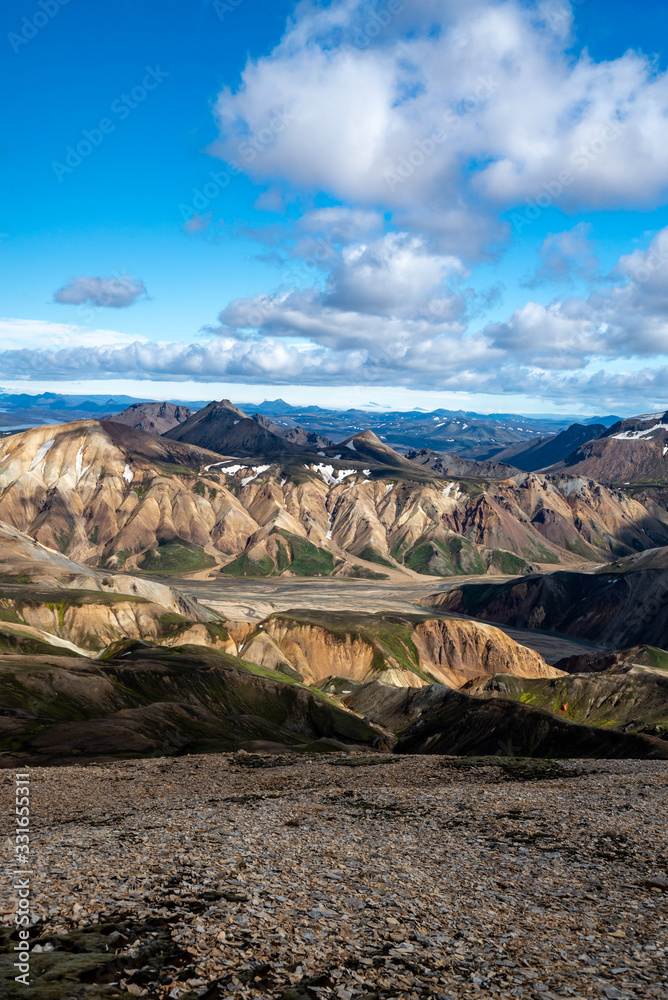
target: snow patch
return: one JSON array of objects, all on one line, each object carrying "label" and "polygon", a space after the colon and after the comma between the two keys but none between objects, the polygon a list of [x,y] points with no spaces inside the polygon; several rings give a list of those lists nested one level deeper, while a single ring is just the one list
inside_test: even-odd
[{"label": "snow patch", "polygon": [[619,434],[611,436],[613,439],[620,440],[638,440],[652,434],[656,431],[663,430],[668,430],[668,424],[658,423],[649,428],[636,431],[625,431]]},{"label": "snow patch", "polygon": [[78,484],[85,473],[91,468],[91,464],[83,468],[83,444],[79,449],[75,461],[76,483]]},{"label": "snow patch", "polygon": [[51,439],[40,446],[36,453],[30,466],[29,471],[34,471],[44,458],[54,443],[55,439]]},{"label": "snow patch", "polygon": [[130,483],[133,481],[134,475],[128,463],[126,462],[123,474],[123,478],[126,482]]},{"label": "snow patch", "polygon": [[352,451],[356,451],[357,450],[353,441],[350,441],[346,443],[346,447]]},{"label": "snow patch", "polygon": [[[328,485],[336,485],[341,482],[343,478],[356,472],[354,469],[339,469],[335,470],[333,466],[320,463],[310,467],[318,473]],[[308,469],[309,465],[304,467]]]},{"label": "snow patch", "polygon": [[[232,475],[241,470],[248,467],[246,465],[238,464],[219,470],[224,474],[228,474]],[[211,465],[205,466],[205,471],[208,472],[212,468],[219,467],[225,464],[224,462],[219,462]]]},{"label": "snow patch", "polygon": [[251,467],[253,474],[247,477],[242,478],[241,483],[242,487],[247,485],[247,484],[255,479],[264,472],[270,468],[270,464],[256,467]]},{"label": "snow patch", "polygon": [[455,495],[451,498],[457,499],[460,494],[459,488],[459,484],[456,482],[450,482],[442,491],[445,496],[449,498],[453,490],[455,490]]}]

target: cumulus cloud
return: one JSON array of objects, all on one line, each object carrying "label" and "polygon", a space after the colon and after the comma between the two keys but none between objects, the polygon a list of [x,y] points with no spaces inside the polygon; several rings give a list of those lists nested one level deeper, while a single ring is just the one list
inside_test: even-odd
[{"label": "cumulus cloud", "polygon": [[[321,284],[233,300],[220,314],[220,326],[196,343],[140,343],[103,331],[91,332],[56,324],[22,326],[19,320],[0,325],[0,368],[8,377],[65,379],[122,377],[210,382],[219,380],[320,386],[369,385],[527,395],[559,403],[575,404],[594,394],[608,410],[636,407],[643,412],[664,406],[668,383],[668,228],[656,234],[647,248],[621,256],[613,277],[586,297],[570,296],[547,304],[528,302],[505,321],[476,328],[471,321],[477,297],[465,286],[467,271],[457,258],[435,254],[418,237],[397,233],[343,248]],[[562,249],[572,244],[559,240]]]},{"label": "cumulus cloud", "polygon": [[299,347],[269,338],[246,342],[227,337],[193,343],[134,344],[125,346],[0,351],[0,364],[6,378],[43,380],[46,374],[54,380],[128,378],[140,380],[215,383],[219,381],[320,387],[357,385],[382,386],[403,386],[419,390],[464,391],[502,395],[518,393],[558,404],[580,405],[585,398],[597,399],[597,404],[612,412],[622,408],[635,408],[638,413],[665,408],[668,394],[668,366],[629,367],[619,371],[555,372],[514,364],[498,352],[492,352],[481,338],[417,343],[402,359],[398,369],[390,352],[355,349],[339,351],[310,347]]},{"label": "cumulus cloud", "polygon": [[544,284],[564,283],[572,285],[577,278],[592,280],[596,278],[599,264],[590,235],[592,228],[590,224],[580,222],[570,231],[547,235],[539,252],[541,264],[534,273],[522,282],[525,287],[534,288]]},{"label": "cumulus cloud", "polygon": [[87,329],[74,324],[57,323],[46,321],[11,318],[0,318],[0,351],[10,351],[21,348],[35,349],[88,346],[92,344],[104,344],[109,346],[128,345],[136,341],[146,342],[146,338],[125,334],[114,330],[96,329]]},{"label": "cumulus cloud", "polygon": [[652,241],[648,249],[620,257],[615,273],[624,282],[611,288],[593,291],[587,299],[575,297],[555,301],[548,305],[530,302],[516,311],[505,323],[491,324],[483,331],[493,346],[527,362],[548,369],[583,368],[592,357],[620,358],[643,357],[668,354],[668,229],[663,229]]},{"label": "cumulus cloud", "polygon": [[54,300],[59,303],[73,305],[87,303],[95,307],[127,308],[146,295],[146,290],[143,282],[128,275],[108,278],[82,276],[74,278],[66,285],[54,292]]},{"label": "cumulus cloud", "polygon": [[664,199],[668,183],[668,145],[664,140],[668,98],[668,77],[652,60],[633,50],[605,62],[595,62],[585,50],[574,56],[570,11],[562,2],[521,3],[517,0],[480,0],[469,2],[414,0],[393,17],[376,18],[377,5],[356,0],[336,0],[326,7],[307,2],[300,4],[279,45],[268,55],[248,60],[239,87],[223,89],[215,106],[220,138],[212,151],[238,165],[256,181],[281,179],[302,189],[326,192],[355,206],[384,207],[414,221],[427,215],[447,226],[450,211],[478,213],[481,198],[490,214],[559,190],[553,197],[563,209],[655,205]]},{"label": "cumulus cloud", "polygon": [[257,331],[276,337],[307,338],[316,344],[338,350],[359,346],[373,350],[380,345],[398,358],[414,343],[431,339],[440,334],[465,332],[464,315],[473,293],[454,288],[468,272],[456,257],[432,254],[419,238],[399,233],[391,233],[368,243],[351,244],[335,254],[324,287],[279,292],[234,300],[219,314],[223,332]]}]

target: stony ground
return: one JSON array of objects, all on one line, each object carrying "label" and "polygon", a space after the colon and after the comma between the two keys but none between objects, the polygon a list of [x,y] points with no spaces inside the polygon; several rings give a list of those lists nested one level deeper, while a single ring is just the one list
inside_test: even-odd
[{"label": "stony ground", "polygon": [[[30,989],[13,984],[7,958],[0,980],[0,994],[37,1000],[139,996],[151,998],[280,998],[294,1000],[385,998],[665,998],[668,994],[668,847],[666,843],[668,764],[660,762],[576,762],[528,765],[514,760],[330,755],[325,758],[265,757],[241,753],[31,770],[36,936]],[[13,773],[0,775],[4,818],[13,804]],[[11,901],[3,891],[4,921],[11,920]]]}]

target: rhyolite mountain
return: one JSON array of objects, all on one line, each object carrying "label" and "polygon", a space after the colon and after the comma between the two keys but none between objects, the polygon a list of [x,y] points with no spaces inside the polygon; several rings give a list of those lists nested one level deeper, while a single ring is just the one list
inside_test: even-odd
[{"label": "rhyolite mountain", "polygon": [[374,678],[399,686],[420,686],[435,682],[458,688],[471,681],[500,672],[523,677],[548,678],[560,676],[560,671],[547,663],[536,651],[520,644],[499,630],[484,624],[455,618],[414,614],[377,614],[307,610],[293,610],[269,616],[252,628],[244,638],[238,654],[261,666],[285,672],[309,684],[318,684],[332,675],[362,682]]},{"label": "rhyolite mountain", "polygon": [[164,402],[147,402],[133,404],[119,413],[105,415],[102,419],[124,424],[133,428],[151,433],[160,435],[183,423],[193,415],[193,411],[186,406]]},{"label": "rhyolite mountain", "polygon": [[[602,563],[668,543],[668,513],[655,501],[640,502],[621,491],[581,479],[520,474],[507,480],[449,480],[394,453],[371,434],[359,434],[336,448],[332,457],[301,452],[268,460],[234,460],[171,438],[172,433],[159,437],[112,422],[85,421],[39,428],[0,440],[0,520],[77,561],[105,568],[164,575],[218,573],[262,576],[277,573],[371,577],[392,572],[437,575],[528,572],[537,564]],[[248,421],[260,434],[269,434],[254,421]]]},{"label": "rhyolite mountain", "polygon": [[[571,663],[548,664],[537,652],[490,625],[437,613],[373,614],[300,610],[273,614],[256,623],[228,621],[171,588],[145,578],[84,566],[0,521],[0,766],[44,764],[144,755],[212,752],[237,749],[312,752],[370,747],[414,753],[516,753],[555,756],[668,757],[664,731],[667,697],[663,678],[638,673],[637,662],[664,670],[668,654],[649,647],[623,651],[603,665],[600,652],[590,655],[597,662],[581,676],[562,673]],[[158,479],[203,482],[192,470],[211,453],[161,450],[161,439],[116,425],[85,422],[91,440],[79,440],[73,468],[78,487],[95,467],[102,482],[120,477],[127,486],[159,462]],[[67,462],[71,426],[47,429],[53,436],[35,447],[28,474],[35,477],[59,475],[53,488],[72,488]],[[646,558],[652,566],[663,550],[650,550],[616,562],[624,582],[644,571],[623,571]],[[10,438],[4,469],[17,473],[21,461]],[[605,581],[613,570],[609,567],[588,577]],[[136,450],[118,455],[113,449],[130,442]],[[137,500],[142,493],[141,482],[127,493]]]},{"label": "rhyolite mountain", "polygon": [[643,484],[650,486],[668,484],[668,411],[641,415],[617,422],[598,438],[578,447],[558,465],[554,466],[554,471],[562,471],[570,475],[591,478],[603,483],[620,485]]}]

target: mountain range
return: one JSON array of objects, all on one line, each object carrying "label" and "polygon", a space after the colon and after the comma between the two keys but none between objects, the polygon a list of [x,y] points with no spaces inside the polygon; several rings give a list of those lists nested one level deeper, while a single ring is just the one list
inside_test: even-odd
[{"label": "mountain range", "polygon": [[[268,746],[293,752],[372,747],[403,752],[494,753],[500,739],[529,754],[666,757],[668,638],[668,513],[658,474],[668,447],[668,414],[651,414],[606,425],[576,425],[514,449],[513,464],[415,448],[402,455],[368,427],[339,441],[293,422],[291,427],[222,399],[191,412],[177,404],[134,404],[104,420],[90,419],[32,429],[0,439],[0,620],[1,764],[12,763],[14,748],[32,762],[65,763],[75,749],[88,759],[136,753],[177,753]],[[269,613],[257,621],[230,620],[171,586],[170,581],[272,575],[404,580],[471,575],[484,578],[438,591],[402,614],[306,609]],[[595,648],[548,662],[530,637],[535,629],[570,636]],[[602,473],[632,462],[634,481],[605,485],[586,474],[593,461]],[[517,467],[550,462],[542,472]]]},{"label": "mountain range", "polygon": [[[248,750],[309,753],[372,749],[388,752],[469,754],[498,752],[499,741],[526,755],[668,758],[668,745],[661,737],[666,727],[666,678],[656,670],[668,657],[659,650],[631,651],[603,667],[604,674],[569,674],[493,627],[441,614],[373,614],[306,611],[275,614],[253,625],[226,620],[169,589],[138,578],[89,570],[0,522],[1,583],[0,594],[0,765],[59,764],[132,756]],[[600,691],[606,692],[626,721],[626,732],[610,726],[610,715],[600,707]],[[575,712],[562,700],[579,694]],[[633,659],[653,663],[642,672]]]},{"label": "mountain range", "polygon": [[[317,453],[286,441],[227,403],[214,403],[160,437],[110,421],[86,421],[28,431],[0,441],[0,519],[50,547],[87,564],[157,574],[216,573],[263,576],[278,573],[371,577],[390,573],[442,575],[491,572],[528,573],[538,564],[573,565],[584,560],[596,564],[668,543],[668,514],[661,506],[579,478],[521,473],[504,480],[459,479],[447,481],[436,471],[403,458],[368,431]],[[216,450],[232,440],[237,454],[226,459]],[[189,443],[194,437],[208,448]],[[244,450],[261,457],[244,458]]]},{"label": "mountain range", "polygon": [[[533,417],[514,414],[480,414],[470,411],[456,411],[439,408],[434,410],[385,411],[369,403],[369,409],[329,409],[317,406],[293,406],[280,399],[259,404],[238,404],[243,411],[267,420],[290,440],[291,433],[298,427],[305,433],[331,441],[343,440],[364,429],[373,429],[380,439],[400,452],[423,448],[452,453],[472,448],[469,458],[483,458],[511,445],[555,434],[564,429],[573,421],[567,417]],[[125,396],[80,396],[50,392],[34,395],[0,392],[0,429],[14,430],[87,418],[115,417],[126,409],[143,406],[159,407],[163,404]],[[206,402],[171,400],[168,406],[183,406],[194,412],[207,406]],[[621,418],[617,417],[601,417],[584,420],[584,424],[599,423],[608,426]],[[131,412],[124,415],[123,420],[134,426]]]}]

